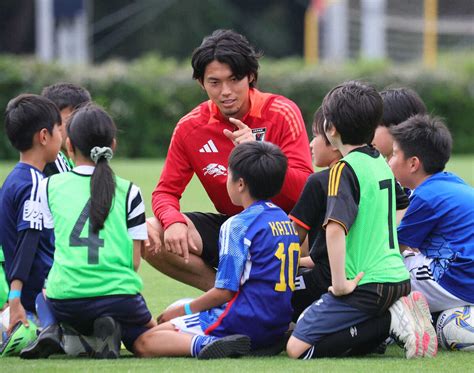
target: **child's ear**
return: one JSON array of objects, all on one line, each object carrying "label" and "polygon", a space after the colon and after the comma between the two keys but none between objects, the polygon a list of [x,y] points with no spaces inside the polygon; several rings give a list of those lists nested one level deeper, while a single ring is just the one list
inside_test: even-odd
[{"label": "child's ear", "polygon": [[69,158],[73,159],[75,155],[74,148],[71,142],[69,137],[67,137],[66,140],[66,148]]},{"label": "child's ear", "polygon": [[111,148],[113,152],[114,154],[116,149],[117,143],[117,142],[115,138],[114,137],[112,144],[111,143]]},{"label": "child's ear", "polygon": [[411,173],[415,173],[419,170],[422,169],[422,164],[419,158],[415,156],[411,157],[410,157],[409,161],[410,171]]},{"label": "child's ear", "polygon": [[46,128],[43,128],[39,131],[38,132],[37,137],[39,144],[43,145],[47,145],[46,144],[48,140],[48,135],[52,135],[49,132]]},{"label": "child's ear", "polygon": [[244,178],[239,178],[238,183],[238,190],[239,192],[243,192],[245,190],[246,186],[246,184],[244,180],[242,179]]}]

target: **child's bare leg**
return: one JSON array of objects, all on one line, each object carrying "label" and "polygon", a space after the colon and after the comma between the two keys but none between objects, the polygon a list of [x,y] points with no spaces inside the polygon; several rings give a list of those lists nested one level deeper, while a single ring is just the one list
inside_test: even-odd
[{"label": "child's bare leg", "polygon": [[287,347],[287,353],[290,358],[298,359],[301,355],[311,347],[313,347],[311,345],[295,337],[291,336],[288,342]]}]

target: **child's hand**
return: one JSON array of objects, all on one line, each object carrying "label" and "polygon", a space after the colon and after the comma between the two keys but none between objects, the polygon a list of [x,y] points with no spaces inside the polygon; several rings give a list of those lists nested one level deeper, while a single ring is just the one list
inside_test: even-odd
[{"label": "child's hand", "polygon": [[330,292],[335,296],[341,296],[346,295],[352,293],[357,286],[360,281],[363,277],[364,276],[364,272],[360,272],[354,279],[350,280],[345,280],[342,286],[330,286],[328,289],[329,293]]},{"label": "child's hand", "polygon": [[182,306],[177,306],[170,309],[167,309],[161,314],[157,317],[157,323],[160,324],[169,321],[174,318],[185,315],[184,306],[185,305],[180,305]]},{"label": "child's hand", "polygon": [[23,323],[25,327],[29,328],[29,324],[26,315],[26,313],[20,301],[20,298],[17,298],[10,301],[9,300],[10,308],[10,319],[9,326],[7,331],[7,335],[10,335],[13,329],[16,325],[19,322]]},{"label": "child's hand", "polygon": [[155,255],[161,251],[161,240],[160,235],[161,227],[158,222],[158,220],[154,217],[146,219],[148,239],[144,241],[144,250],[142,250],[142,257],[145,258],[148,254]]}]

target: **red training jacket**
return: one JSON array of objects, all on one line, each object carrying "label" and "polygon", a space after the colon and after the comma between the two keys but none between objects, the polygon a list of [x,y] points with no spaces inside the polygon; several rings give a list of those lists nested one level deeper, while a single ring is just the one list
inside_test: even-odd
[{"label": "red training jacket", "polygon": [[[228,158],[235,145],[222,133],[225,128],[233,131],[237,128],[222,115],[215,104],[209,100],[199,105],[179,121],[174,131],[160,180],[152,194],[152,207],[155,215],[161,223],[164,229],[177,222],[185,223],[184,217],[180,212],[179,201],[192,176],[196,173],[217,211],[227,215],[235,215],[243,209],[232,204],[226,189],[226,183]],[[271,142],[279,146],[288,158],[288,171],[280,194],[272,201],[288,213],[293,207],[299,197],[307,178],[313,172],[308,138],[300,111],[296,104],[283,96],[259,92],[255,89],[250,89],[250,110],[241,121],[253,130],[256,140]]]}]

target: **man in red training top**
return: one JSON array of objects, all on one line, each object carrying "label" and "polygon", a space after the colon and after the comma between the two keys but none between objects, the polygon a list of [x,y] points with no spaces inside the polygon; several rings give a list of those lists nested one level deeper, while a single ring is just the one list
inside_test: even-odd
[{"label": "man in red training top", "polygon": [[[282,96],[258,91],[255,87],[257,81],[260,55],[256,52],[245,37],[231,30],[218,30],[205,38],[192,55],[193,76],[208,94],[209,100],[199,105],[179,121],[174,131],[161,177],[152,195],[152,206],[155,217],[148,220],[150,244],[145,254],[146,260],[159,271],[175,279],[206,291],[214,286],[215,270],[219,263],[218,240],[220,227],[228,218],[240,212],[242,208],[232,204],[226,190],[228,157],[235,145],[247,141],[269,141],[279,146],[288,159],[288,169],[282,190],[272,201],[288,213],[293,207],[298,198],[307,178],[313,172],[308,138],[300,111],[294,102]],[[198,176],[203,186],[219,213],[181,213],[179,201],[194,172]]]}]

